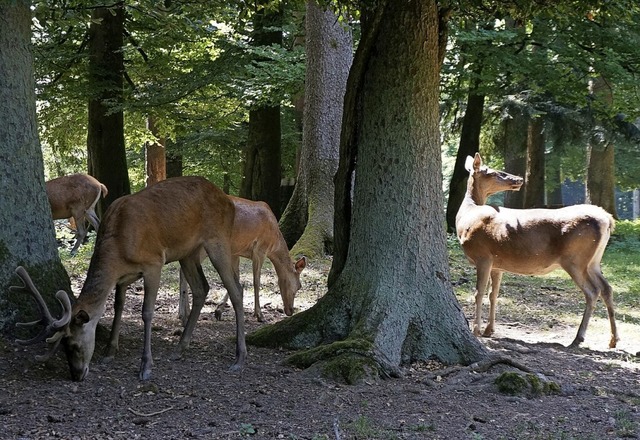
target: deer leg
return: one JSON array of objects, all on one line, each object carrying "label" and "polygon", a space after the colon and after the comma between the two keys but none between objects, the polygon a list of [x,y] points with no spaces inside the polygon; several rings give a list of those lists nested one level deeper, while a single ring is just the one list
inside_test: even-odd
[{"label": "deer leg", "polygon": [[491,270],[491,263],[487,264],[479,261],[476,265],[477,278],[475,296],[475,312],[474,327],[473,331],[474,335],[478,336],[482,335],[480,330],[482,322],[482,302],[487,286]]},{"label": "deer leg", "polygon": [[243,298],[243,290],[235,273],[232,260],[231,254],[229,249],[221,249],[210,246],[206,247],[207,253],[213,265],[218,272],[231,300],[234,309],[236,321],[236,358],[234,364],[229,368],[233,371],[238,371],[243,369],[247,355],[244,321]]},{"label": "deer leg", "polygon": [[80,246],[83,242],[87,234],[87,228],[84,217],[80,215],[80,216],[73,215],[74,220],[76,224],[76,234],[75,236],[76,240],[72,249],[70,253],[73,256],[75,256]]},{"label": "deer leg", "polygon": [[100,222],[93,208],[91,208],[86,211],[85,215],[87,219],[91,224],[94,228],[97,232],[100,224]]},{"label": "deer leg", "polygon": [[499,270],[492,270],[490,275],[491,279],[490,306],[490,311],[489,315],[488,324],[484,331],[483,336],[488,337],[492,336],[494,332],[495,321],[496,315],[497,301],[503,272]]},{"label": "deer leg", "polygon": [[142,312],[142,316],[144,327],[144,342],[143,351],[139,373],[140,380],[148,380],[151,376],[151,372],[153,363],[151,347],[151,329],[156,299],[160,281],[161,267],[154,268],[149,272],[144,274],[144,296]]},{"label": "deer leg", "polygon": [[599,294],[598,288],[597,288],[588,272],[575,266],[564,267],[578,287],[583,291],[586,303],[583,315],[576,337],[570,345],[570,347],[578,347],[583,341],[590,318],[594,310]]},{"label": "deer leg", "polygon": [[[227,305],[229,298],[229,294],[227,290],[223,299],[218,304],[214,313],[215,319],[219,321],[222,319],[223,310]],[[239,283],[239,256],[232,256],[232,261],[234,269],[234,275]]]},{"label": "deer leg", "polygon": [[256,317],[259,322],[264,322],[264,318],[261,311],[259,296],[261,281],[261,270],[264,259],[254,255],[254,258],[252,258],[253,278],[254,292],[254,317]]},{"label": "deer leg", "polygon": [[189,288],[182,269],[180,269],[179,274],[179,310],[178,315],[183,327],[187,325],[188,316],[190,312],[189,295]]},{"label": "deer leg", "polygon": [[613,294],[611,286],[602,274],[600,268],[598,267],[592,276],[597,279],[600,285],[600,294],[606,306],[611,330],[611,337],[609,345],[610,348],[615,348],[617,343],[619,340],[615,319],[615,313],[613,299]]},{"label": "deer leg", "polygon": [[114,302],[114,317],[110,334],[110,338],[108,346],[106,348],[105,357],[102,361],[106,362],[112,360],[118,350],[118,341],[121,328],[121,321],[123,309],[125,301],[126,291],[127,286],[118,284],[116,287]]},{"label": "deer leg", "polygon": [[179,358],[188,347],[198,319],[205,302],[207,294],[209,290],[209,286],[200,263],[200,259],[196,256],[187,258],[180,260],[180,265],[186,279],[191,288],[192,294],[192,307],[181,337],[174,357]]}]

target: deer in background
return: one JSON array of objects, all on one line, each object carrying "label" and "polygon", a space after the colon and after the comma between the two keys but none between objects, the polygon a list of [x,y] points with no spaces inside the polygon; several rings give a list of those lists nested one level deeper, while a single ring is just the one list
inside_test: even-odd
[{"label": "deer in background", "polygon": [[[265,258],[269,258],[276,271],[285,313],[288,317],[292,315],[295,294],[301,288],[300,275],[306,265],[306,258],[302,257],[294,263],[291,259],[287,245],[279,228],[276,217],[266,203],[259,201],[253,201],[228,195],[235,205],[235,218],[232,235],[232,259],[235,276],[239,279],[239,257],[247,258],[252,260],[254,294],[254,315],[260,323],[264,321],[259,301],[260,281],[261,271]],[[188,293],[181,273],[180,287],[179,317],[184,323],[189,311]],[[220,319],[222,315],[222,307],[226,305],[229,296],[228,292],[215,310],[216,319]]]},{"label": "deer in background", "polygon": [[86,221],[89,221],[97,232],[100,222],[95,211],[95,207],[101,196],[105,197],[108,193],[106,186],[90,175],[84,174],[73,174],[56,178],[46,182],[46,190],[51,209],[53,220],[73,218],[76,228],[75,243],[71,251],[71,255],[75,255],[79,247],[83,243],[88,231]]},{"label": "deer in background", "polygon": [[619,339],[616,327],[611,287],[603,275],[601,269],[601,260],[614,225],[613,217],[600,207],[589,205],[578,205],[557,209],[514,209],[485,205],[488,195],[507,190],[519,190],[523,183],[523,178],[483,166],[481,157],[477,152],[475,157],[467,157],[466,168],[469,172],[467,191],[456,217],[457,236],[468,259],[476,267],[477,277],[476,284],[474,334],[479,336],[482,319],[482,302],[488,282],[491,277],[490,310],[488,324],[483,333],[487,337],[493,335],[496,315],[496,305],[503,271],[525,275],[543,275],[557,268],[563,268],[583,292],[586,300],[586,306],[578,332],[571,346],[576,347],[583,341],[589,321],[599,296],[605,301],[612,333],[609,347],[614,348]]},{"label": "deer in background", "polygon": [[118,349],[118,339],[127,286],[141,277],[144,281],[144,295],[142,315],[144,326],[144,344],[139,375],[140,380],[149,380],[153,363],[151,349],[151,327],[162,268],[166,263],[178,260],[193,293],[193,307],[177,347],[177,355],[181,355],[188,346],[209,288],[201,266],[202,251],[206,252],[228,292],[235,311],[236,323],[236,358],[231,370],[240,370],[243,366],[247,355],[245,339],[242,289],[234,274],[231,250],[231,241],[235,210],[234,203],[219,189],[202,177],[178,177],[161,181],[135,194],[122,197],[112,203],[105,214],[98,235],[85,282],[77,299],[72,306],[65,292],[58,292],[57,296],[63,305],[63,316],[56,321],[49,313],[37,290],[22,267],[16,271],[26,286],[11,288],[30,293],[39,305],[42,318],[30,325],[45,324],[43,331],[33,339],[17,342],[24,344],[32,344],[45,339],[53,345],[44,359],[52,355],[60,345],[64,347],[73,380],[80,381],[87,375],[94,350],[96,325],[104,313],[108,296],[115,286],[114,317],[106,357],[112,357]]}]

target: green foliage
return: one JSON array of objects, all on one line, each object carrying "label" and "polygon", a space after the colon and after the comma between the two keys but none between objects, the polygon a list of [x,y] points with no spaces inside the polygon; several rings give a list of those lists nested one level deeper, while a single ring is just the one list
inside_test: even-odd
[{"label": "green foliage", "polygon": [[[174,141],[174,153],[183,155],[184,174],[198,174],[208,177],[220,186],[229,185],[231,191],[238,187],[242,170],[240,165],[246,133],[249,106],[258,103],[289,104],[292,96],[302,89],[304,70],[304,51],[291,43],[300,23],[291,19],[285,26],[285,46],[249,46],[253,4],[203,1],[163,3],[145,0],[126,5],[126,31],[124,51],[127,85],[123,107],[125,114],[125,134],[132,187],[138,190],[144,183],[144,143],[156,139],[146,127],[147,116],[152,115],[160,137]],[[52,3],[43,0],[35,5],[34,37],[38,88],[40,133],[49,178],[86,169],[86,140],[87,100],[96,91],[88,89],[86,79],[88,57],[87,46],[91,6],[85,2]],[[285,147],[285,175],[292,175],[296,148],[300,141],[290,111],[284,111]]]}]

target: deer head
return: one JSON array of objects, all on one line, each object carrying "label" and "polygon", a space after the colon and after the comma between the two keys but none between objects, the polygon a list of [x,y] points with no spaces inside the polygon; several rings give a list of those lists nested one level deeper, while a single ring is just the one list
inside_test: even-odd
[{"label": "deer head", "polygon": [[10,291],[28,293],[34,298],[41,316],[38,320],[27,323],[17,323],[17,327],[33,327],[40,324],[44,326],[38,335],[28,340],[17,339],[16,343],[23,345],[31,345],[46,340],[50,347],[47,353],[41,356],[35,356],[38,361],[45,361],[51,358],[58,350],[62,346],[66,354],[71,374],[73,380],[78,381],[83,380],[87,373],[89,364],[95,347],[95,330],[98,320],[91,321],[87,312],[83,310],[79,310],[74,314],[68,294],[61,290],[56,293],[56,297],[62,307],[63,311],[61,318],[57,319],[53,317],[41,295],[31,279],[27,271],[20,265],[16,270],[16,274],[23,280],[24,286],[11,286]]}]

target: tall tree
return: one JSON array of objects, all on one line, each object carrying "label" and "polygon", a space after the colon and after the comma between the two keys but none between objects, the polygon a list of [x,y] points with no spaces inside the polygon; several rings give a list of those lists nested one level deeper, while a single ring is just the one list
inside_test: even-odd
[{"label": "tall tree", "polygon": [[[469,363],[484,357],[484,349],[471,333],[451,288],[447,258],[441,185],[442,181],[439,132],[439,74],[446,43],[446,19],[449,11],[439,10],[436,0],[412,0],[397,2],[381,0],[363,19],[363,32],[349,77],[342,127],[340,164],[336,180],[336,214],[343,212],[336,224],[336,247],[327,294],[312,308],[270,327],[262,328],[248,338],[253,343],[300,348],[328,344],[293,356],[303,366],[327,358],[346,380],[356,380],[353,375],[369,368],[382,374],[394,373],[401,363],[435,358],[448,363]],[[352,199],[351,185],[357,155],[357,169]]]},{"label": "tall tree", "polygon": [[[586,184],[586,191],[585,198],[587,203],[600,206],[617,218],[617,213],[615,201],[615,178],[614,145],[610,131],[605,128],[600,120],[594,118],[593,132],[588,141]],[[590,85],[590,92],[593,99],[599,101],[600,107],[610,107],[613,101],[613,93],[611,85],[601,76],[597,76]]]},{"label": "tall tree", "polygon": [[20,283],[14,272],[18,265],[26,266],[45,297],[51,299],[58,289],[70,290],[69,279],[61,263],[57,250],[50,208],[45,191],[43,160],[37,133],[36,120],[36,105],[33,61],[30,48],[31,34],[31,19],[30,0],[17,0],[8,2],[0,2],[0,140],[0,208],[0,222],[2,229],[0,236],[0,329],[12,331],[16,310],[22,319],[25,313],[33,316],[33,302],[27,295],[17,296],[9,291],[8,286]]},{"label": "tall tree", "polygon": [[281,226],[300,217],[302,211],[306,225],[292,250],[293,254],[303,254],[311,258],[322,256],[333,247],[333,203],[334,189],[333,178],[337,169],[339,157],[340,127],[342,116],[342,110],[347,79],[352,60],[352,40],[350,30],[340,22],[333,11],[319,6],[315,0],[310,0],[307,4],[305,25],[307,74],[305,80],[303,143],[299,170],[295,191],[304,193],[304,197],[293,197],[280,222]]},{"label": "tall tree", "polygon": [[[261,103],[252,107],[249,112],[249,122],[247,146],[242,184],[239,196],[249,199],[266,201],[278,219],[281,213],[280,202],[281,166],[281,133],[280,106],[268,103]],[[273,44],[282,45],[282,14],[280,2],[274,8],[272,0],[259,0],[254,15],[252,42],[253,46],[268,46]]]},{"label": "tall tree", "polygon": [[90,98],[88,110],[88,128],[87,141],[89,173],[106,185],[109,191],[101,206],[101,211],[105,210],[113,200],[130,192],[124,136],[124,117],[122,108],[124,63],[123,58],[124,12],[124,2],[119,2],[109,7],[99,7],[92,10],[89,41],[89,84],[95,95]]},{"label": "tall tree", "polygon": [[541,117],[531,116],[529,122],[527,136],[526,167],[525,176],[525,184],[523,200],[523,208],[542,207],[545,203],[545,156],[544,119]]}]

